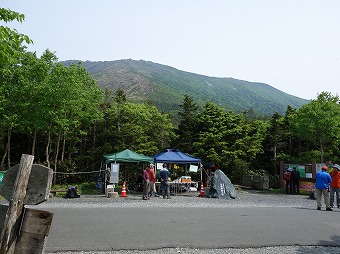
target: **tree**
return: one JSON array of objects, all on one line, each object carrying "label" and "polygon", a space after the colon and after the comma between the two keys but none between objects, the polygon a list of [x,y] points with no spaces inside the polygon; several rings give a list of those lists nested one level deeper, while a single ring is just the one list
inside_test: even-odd
[{"label": "tree", "polygon": [[[17,66],[20,62],[21,56],[24,54],[25,50],[24,42],[28,43],[32,43],[28,36],[18,33],[16,29],[12,29],[1,25],[0,28],[0,100],[0,111],[1,129],[7,129],[7,137],[6,146],[4,150],[4,154],[1,161],[1,168],[3,168],[6,155],[8,159],[8,167],[10,167],[10,151],[11,137],[13,129],[18,124],[18,118],[17,111],[14,107],[18,105],[11,105],[13,97],[15,95],[14,90],[18,91],[16,86],[12,88],[13,75],[12,75]],[[6,23],[14,21],[22,22],[24,19],[24,15],[10,10],[8,9],[0,8],[0,20]],[[12,109],[14,110],[10,113]]]},{"label": "tree", "polygon": [[324,155],[326,150],[335,142],[339,141],[340,137],[340,113],[339,96],[333,96],[328,92],[323,92],[317,96],[317,100],[313,100],[309,103],[302,106],[297,112],[290,117],[290,122],[293,127],[293,133],[298,137],[309,142],[315,146],[320,153],[320,158],[321,162],[324,162]]},{"label": "tree", "polygon": [[233,114],[233,112],[225,112],[224,109],[208,101],[204,106],[202,113],[199,113],[198,118],[199,131],[197,134],[198,138],[193,144],[193,145],[197,152],[195,155],[206,161],[215,162],[220,164],[221,168],[228,169],[231,171],[235,169],[236,162],[239,160],[250,162],[255,158],[258,153],[262,152],[262,147],[261,143],[266,129],[264,124],[260,120],[259,122],[247,123],[241,114]]},{"label": "tree", "polygon": [[121,105],[126,102],[126,95],[123,89],[119,88],[118,88],[114,94],[114,100],[117,105],[118,112],[117,127],[119,133],[120,131],[120,115]]},{"label": "tree", "polygon": [[72,154],[77,152],[77,144],[87,134],[86,129],[82,126],[88,126],[102,117],[99,109],[103,99],[103,94],[92,77],[88,73],[80,64],[72,64],[69,68],[58,63],[53,68],[50,75],[49,84],[46,90],[46,94],[44,103],[46,106],[45,122],[48,123],[47,133],[46,154],[46,160],[49,164],[49,153],[52,135],[56,139],[54,151],[55,171],[57,162],[59,147],[59,142],[63,139],[62,152],[62,159],[64,156],[67,140],[68,142],[68,159],[70,160]]},{"label": "tree", "polygon": [[277,174],[277,161],[278,155],[281,151],[282,154],[282,150],[285,146],[284,141],[284,118],[281,116],[276,112],[276,114],[275,112],[270,120],[270,126],[268,129],[267,134],[266,145],[269,145],[271,150],[273,154],[272,160],[273,160],[274,175],[276,176]]},{"label": "tree", "polygon": [[289,105],[288,105],[286,110],[283,122],[284,126],[283,126],[286,143],[288,147],[286,147],[286,152],[290,158],[294,155],[293,154],[294,143],[296,140],[292,132],[292,128],[291,123],[289,119],[291,118],[293,114],[296,114],[296,109]]},{"label": "tree", "polygon": [[193,154],[194,150],[192,145],[196,138],[197,128],[197,111],[199,107],[194,102],[192,97],[185,95],[183,100],[180,106],[181,110],[178,114],[180,122],[178,126],[177,131],[178,138],[176,143],[178,148],[181,149],[187,153]]},{"label": "tree", "polygon": [[[25,46],[22,44],[25,43],[29,44],[33,42],[28,36],[20,33],[15,29],[11,29],[5,26],[0,25],[0,65],[9,64],[14,64],[18,63],[21,55],[24,52]],[[0,19],[6,23],[14,21],[23,22],[25,17],[24,15],[14,11],[8,9],[0,8]]]}]

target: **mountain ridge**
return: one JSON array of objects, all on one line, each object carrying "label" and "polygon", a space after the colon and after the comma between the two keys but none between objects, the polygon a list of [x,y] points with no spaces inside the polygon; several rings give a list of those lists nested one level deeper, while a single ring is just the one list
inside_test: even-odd
[{"label": "mountain ridge", "polygon": [[138,102],[150,100],[161,110],[168,112],[179,110],[179,105],[182,101],[185,94],[191,96],[198,105],[202,106],[207,100],[220,105],[227,110],[231,110],[238,113],[251,110],[260,115],[270,115],[276,112],[283,115],[288,105],[297,108],[310,101],[283,92],[267,84],[259,82],[252,82],[236,79],[229,77],[212,77],[180,70],[173,67],[143,60],[122,59],[113,61],[84,61],[72,60],[62,61],[63,65],[68,65],[80,62],[83,66],[97,82],[102,89],[106,89],[115,90],[119,87],[125,91],[127,98],[133,101]]}]

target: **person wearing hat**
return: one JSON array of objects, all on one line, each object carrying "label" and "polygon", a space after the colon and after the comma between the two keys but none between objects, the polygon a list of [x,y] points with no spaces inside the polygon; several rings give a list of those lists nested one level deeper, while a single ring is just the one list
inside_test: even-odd
[{"label": "person wearing hat", "polygon": [[336,194],[336,203],[338,208],[340,208],[340,199],[339,195],[340,189],[340,166],[337,164],[332,165],[333,169],[330,173],[331,179],[332,177],[332,181],[330,184],[330,206],[333,207],[334,205],[334,194]]},{"label": "person wearing hat", "polygon": [[329,186],[332,180],[330,174],[326,171],[329,169],[325,166],[322,166],[322,170],[316,174],[316,186],[315,184],[316,192],[317,206],[317,210],[321,210],[321,196],[323,196],[327,211],[332,211],[332,209],[330,207],[330,197],[328,193]]},{"label": "person wearing hat", "polygon": [[158,193],[157,195],[156,186],[156,178],[155,174],[154,165],[152,164],[149,165],[150,171],[149,169],[150,185],[150,190],[149,195],[150,197],[154,194],[155,197],[159,197]]}]

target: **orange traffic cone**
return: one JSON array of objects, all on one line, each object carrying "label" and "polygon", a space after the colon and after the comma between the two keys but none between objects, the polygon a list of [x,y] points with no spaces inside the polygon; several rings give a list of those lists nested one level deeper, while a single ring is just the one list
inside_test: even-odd
[{"label": "orange traffic cone", "polygon": [[204,186],[202,181],[201,184],[201,185],[199,197],[202,197],[203,199],[204,195]]},{"label": "orange traffic cone", "polygon": [[127,183],[123,182],[122,191],[121,193],[121,197],[127,197],[126,190],[126,184]]}]

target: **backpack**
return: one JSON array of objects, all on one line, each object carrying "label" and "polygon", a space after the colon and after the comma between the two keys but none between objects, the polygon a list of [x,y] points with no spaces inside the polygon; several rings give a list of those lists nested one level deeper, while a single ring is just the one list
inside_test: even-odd
[{"label": "backpack", "polygon": [[294,170],[291,172],[292,176],[292,180],[294,181],[298,181],[300,178],[300,172],[296,170]]},{"label": "backpack", "polygon": [[287,181],[291,180],[291,172],[286,172],[285,175],[285,180],[289,180]]}]

